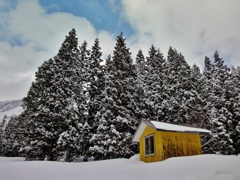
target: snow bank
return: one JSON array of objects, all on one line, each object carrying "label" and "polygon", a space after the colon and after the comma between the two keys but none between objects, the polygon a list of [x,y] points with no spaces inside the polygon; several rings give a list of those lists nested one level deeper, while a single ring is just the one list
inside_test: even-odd
[{"label": "snow bank", "polygon": [[90,180],[106,180],[110,179],[119,180],[135,180],[157,179],[168,180],[236,180],[240,179],[240,172],[238,171],[240,166],[240,157],[238,156],[205,155],[194,156],[190,157],[183,157],[171,158],[162,162],[148,163],[139,162],[138,154],[129,159],[119,159],[81,163],[68,163],[58,162],[36,161],[28,162],[21,158],[0,158],[0,179],[7,180],[24,180],[28,179],[35,180],[67,180],[65,179],[73,180],[77,179]]}]

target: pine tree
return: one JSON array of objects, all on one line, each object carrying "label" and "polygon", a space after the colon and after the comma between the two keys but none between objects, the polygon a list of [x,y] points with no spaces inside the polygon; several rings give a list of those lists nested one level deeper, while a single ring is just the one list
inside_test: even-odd
[{"label": "pine tree", "polygon": [[146,65],[145,58],[141,50],[139,50],[136,56],[136,62],[137,78],[135,92],[135,101],[137,106],[135,111],[137,118],[140,122],[142,119],[146,119],[150,118],[148,114],[149,114],[147,108],[145,101],[145,93],[144,89],[146,84],[145,80],[147,79],[146,76],[147,75],[146,70],[147,70]]},{"label": "pine tree", "polygon": [[78,130],[82,128],[77,124],[79,118],[76,114],[78,109],[77,110],[77,105],[75,101],[71,101],[73,102],[66,108],[66,113],[64,114],[66,119],[65,125],[67,126],[67,129],[60,134],[57,143],[57,148],[59,156],[58,159],[59,161],[70,162],[74,160],[77,154],[78,148],[78,140],[79,134]]},{"label": "pine tree", "polygon": [[166,94],[168,94],[167,105],[166,109],[167,109],[166,117],[165,121],[169,122],[182,123],[192,124],[192,121],[190,113],[191,113],[190,108],[191,101],[194,99],[194,95],[190,78],[191,74],[190,67],[185,60],[184,56],[176,50],[171,47],[170,46],[168,53],[167,62],[166,83],[165,90]]},{"label": "pine tree", "polygon": [[231,136],[232,132],[233,115],[229,107],[230,104],[228,100],[229,98],[227,94],[226,95],[227,89],[226,85],[229,75],[229,70],[225,64],[224,66],[224,62],[222,58],[220,58],[217,50],[214,54],[214,61],[212,65],[209,63],[209,59],[205,59],[207,63],[205,76],[206,78],[206,82],[209,84],[207,98],[206,110],[206,114],[209,115],[210,128],[213,133],[213,138],[212,142],[208,144],[204,151],[208,153],[214,153],[219,152],[222,154],[234,154],[233,141]]},{"label": "pine tree", "polygon": [[189,109],[189,113],[192,123],[195,127],[206,128],[205,123],[206,125],[207,119],[207,117],[205,113],[204,109],[206,102],[203,96],[204,82],[204,78],[201,72],[200,73],[200,68],[195,64],[194,64],[191,69],[191,76],[190,81],[191,87],[190,91],[191,95],[189,99],[188,97],[187,105]]},{"label": "pine tree", "polygon": [[97,129],[97,133],[93,135],[90,141],[91,145],[90,149],[90,153],[94,156],[95,159],[107,159],[124,157],[127,158],[131,156],[136,152],[137,148],[131,141],[132,136],[135,131],[138,121],[136,120],[134,110],[135,104],[132,97],[133,97],[134,89],[133,87],[134,81],[133,77],[136,77],[136,72],[132,63],[131,55],[128,48],[126,47],[125,40],[122,34],[117,37],[117,41],[111,63],[108,62],[109,67],[106,68],[107,70],[105,74],[105,88],[104,92],[105,98],[103,99],[102,108],[99,114],[99,124]]},{"label": "pine tree", "polygon": [[19,155],[18,150],[17,152],[15,148],[14,150],[14,147],[16,139],[16,121],[17,117],[15,116],[11,116],[9,120],[6,124],[3,135],[3,155],[9,157],[14,157]]},{"label": "pine tree", "polygon": [[146,104],[146,108],[148,112],[148,118],[152,120],[161,121],[163,121],[165,114],[165,103],[166,95],[163,87],[165,83],[164,82],[164,77],[165,71],[166,61],[163,56],[159,49],[157,49],[152,45],[149,51],[149,55],[150,56],[146,57],[147,61],[147,69],[146,67],[147,72],[145,76],[144,83],[145,100],[144,100]]},{"label": "pine tree", "polygon": [[213,138],[213,140],[208,144],[204,148],[207,153],[213,153],[228,154],[232,154],[234,149],[233,148],[232,144],[232,140],[230,136],[227,131],[225,124],[226,120],[226,111],[227,110],[223,109],[218,110],[217,108],[213,107],[211,110],[209,118],[210,120],[211,129]]},{"label": "pine tree", "polygon": [[90,127],[88,124],[89,108],[90,96],[89,92],[90,86],[90,78],[91,74],[90,69],[91,64],[90,57],[90,50],[87,49],[87,43],[88,42],[84,41],[79,48],[79,53],[78,60],[79,58],[78,65],[78,75],[79,79],[78,81],[80,85],[78,91],[79,89],[78,95],[79,99],[78,103],[80,115],[81,117],[79,120],[78,133],[79,135],[77,141],[78,147],[77,156],[86,156],[89,147],[88,142],[90,138]]},{"label": "pine tree", "polygon": [[[88,94],[88,117],[87,122],[84,123],[82,127],[83,129],[81,133],[81,139],[80,137],[81,146],[83,149],[82,155],[85,156],[89,154],[88,152],[89,146],[89,141],[92,135],[92,134],[96,133],[96,131],[98,124],[98,120],[99,119],[95,118],[96,114],[100,111],[101,106],[101,102],[104,97],[103,95],[104,85],[104,70],[102,65],[101,64],[102,60],[101,58],[102,52],[100,51],[101,49],[99,45],[99,40],[100,39],[96,38],[93,46],[90,52],[90,57],[85,56],[85,58],[87,57],[87,67],[86,67],[88,71],[86,78],[87,90],[86,90]],[[80,48],[83,49],[87,49],[85,48]]]},{"label": "pine tree", "polygon": [[[84,93],[86,74],[84,65],[85,57],[84,58],[87,45],[86,41],[81,47],[79,52],[78,45],[78,40],[76,36],[76,31],[73,29],[66,38],[61,47],[58,54],[54,59],[58,67],[56,71],[59,76],[53,80],[55,83],[52,87],[52,89],[59,88],[55,97],[54,96],[55,101],[61,101],[57,108],[59,116],[57,120],[58,132],[57,136],[58,140],[56,141],[57,145],[57,149],[60,153],[58,158],[65,161],[72,161],[74,157],[74,153],[78,151],[77,143],[78,133],[83,124],[86,120],[86,108],[87,100],[85,92]],[[62,136],[66,137],[66,133],[70,138],[68,139]],[[71,148],[64,145],[66,144],[71,145]],[[65,142],[61,141],[65,140]]]},{"label": "pine tree", "polygon": [[104,83],[103,74],[104,76],[103,68],[100,63],[104,60],[101,59],[102,52],[101,54],[101,49],[99,46],[99,38],[95,39],[94,46],[92,46],[91,54],[89,60],[90,61],[89,74],[88,80],[90,84],[89,87],[88,91],[89,93],[89,111],[88,115],[89,119],[88,122],[91,127],[94,123],[94,119],[96,114],[99,110],[101,106],[101,100],[103,97],[102,92],[104,88]]},{"label": "pine tree", "polygon": [[[83,72],[79,56],[78,42],[75,29],[72,29],[64,41],[57,55],[52,59],[43,63],[36,74],[36,79],[31,86],[27,96],[24,100],[24,107],[27,121],[27,125],[29,129],[29,142],[25,148],[27,151],[27,159],[39,159],[43,160],[46,155],[49,160],[63,159],[67,161],[71,161],[74,153],[77,146],[73,145],[74,148],[70,149],[63,144],[70,144],[71,139],[63,138],[64,132],[70,136],[75,138],[77,136],[72,128],[75,128],[78,133],[79,122],[84,121],[86,111],[84,107],[86,103],[85,98],[81,93],[83,88]],[[62,143],[63,139],[67,141]]]},{"label": "pine tree", "polygon": [[21,114],[16,117],[15,126],[15,137],[14,150],[15,151],[19,153],[19,157],[20,156],[26,157],[26,152],[24,148],[27,146],[28,142],[28,133],[29,131],[27,127],[26,121],[26,117],[24,112],[21,113]]},{"label": "pine tree", "polygon": [[[219,110],[220,114],[221,121],[226,130],[225,135],[225,136],[229,137],[228,143],[224,146],[227,146],[223,148],[219,148],[224,149],[224,154],[231,154],[233,153],[233,149],[232,145],[233,142],[231,138],[232,130],[233,132],[232,127],[233,115],[231,111],[231,109],[229,109],[229,103],[228,99],[230,98],[226,92],[228,87],[224,85],[228,82],[227,81],[229,76],[229,69],[225,64],[224,66],[224,61],[223,59],[219,57],[219,54],[216,50],[214,54],[213,73],[213,80],[214,84],[213,89],[213,93],[214,107],[215,107]],[[230,146],[229,147],[229,148],[226,147]]]},{"label": "pine tree", "polygon": [[202,93],[201,93],[203,97],[203,98],[207,103],[206,102],[204,109],[206,114],[207,112],[207,110],[212,107],[211,102],[211,95],[213,90],[212,86],[213,88],[213,66],[210,59],[206,56],[204,60],[204,64],[203,77],[203,84]]},{"label": "pine tree", "polygon": [[[53,59],[48,59],[50,60],[44,62],[38,69],[38,72],[36,72],[36,80],[32,84],[28,92],[27,96],[23,100],[24,104],[23,106],[25,115],[27,131],[28,131],[26,139],[26,145],[21,150],[26,153],[26,159],[29,160],[43,160],[45,155],[45,154],[50,157],[51,150],[50,148],[54,146],[52,141],[54,134],[52,131],[53,120],[48,116],[56,116],[58,115],[56,111],[52,111],[50,107],[49,108],[50,103],[54,101],[54,99],[49,97],[50,93],[54,95],[54,91],[50,92],[48,87],[51,87],[54,82],[52,82],[53,77],[56,76],[55,71],[55,65]],[[51,106],[55,108],[52,104]]]},{"label": "pine tree", "polygon": [[214,84],[213,89],[213,96],[214,96],[212,100],[214,101],[214,104],[217,109],[222,109],[220,108],[224,107],[225,101],[224,92],[223,90],[224,84],[228,77],[229,71],[228,67],[225,64],[224,66],[224,61],[221,57],[220,59],[218,52],[216,51],[214,54],[213,72],[213,80],[212,80]]},{"label": "pine tree", "polygon": [[[211,99],[212,89],[213,84],[212,82],[213,76],[212,74],[213,70],[213,66],[211,61],[209,57],[205,56],[204,63],[203,75],[202,80],[203,84],[202,86],[201,95],[203,98],[204,104],[203,109],[206,119],[203,123],[203,126],[201,127],[211,130],[212,127],[210,123],[210,118],[211,110],[213,107],[213,106],[210,99]],[[209,144],[213,139],[212,135],[202,135],[202,144]],[[209,147],[205,145],[202,148],[203,153],[210,153]]]},{"label": "pine tree", "polygon": [[228,117],[227,121],[229,121],[228,125],[227,129],[228,128],[230,136],[233,141],[233,145],[236,155],[240,150],[240,103],[239,104],[240,96],[240,69],[232,67],[231,72],[230,72],[227,80],[225,81],[224,86],[225,91],[224,92],[224,96],[226,100],[225,107],[227,108],[228,112],[228,116],[231,115],[231,118]]},{"label": "pine tree", "polygon": [[6,122],[7,117],[5,114],[4,116],[0,122],[0,156],[4,155],[3,154],[3,143],[4,139],[3,141],[4,130],[4,126]]},{"label": "pine tree", "polygon": [[89,86],[89,82],[88,78],[90,77],[90,67],[91,61],[89,59],[90,54],[90,50],[87,49],[87,45],[88,45],[87,41],[84,41],[79,48],[79,67],[81,67],[81,77],[83,82],[84,80],[84,85],[87,90],[87,86]]},{"label": "pine tree", "polygon": [[[174,50],[171,46],[168,51],[167,62],[166,80],[166,86],[164,86],[164,91],[168,94],[168,98],[166,99],[167,103],[166,102],[167,106],[166,109],[168,109],[166,113],[166,117],[164,120],[164,121],[169,122],[178,122],[177,117],[175,117],[176,113],[179,109],[179,102],[176,100],[177,96],[179,93],[177,92],[178,88],[178,87],[175,86],[179,84],[178,80],[179,76],[177,73],[178,73],[178,69],[176,69],[176,62],[175,62],[178,58],[178,53],[175,48]],[[177,68],[179,66],[178,64]]]}]

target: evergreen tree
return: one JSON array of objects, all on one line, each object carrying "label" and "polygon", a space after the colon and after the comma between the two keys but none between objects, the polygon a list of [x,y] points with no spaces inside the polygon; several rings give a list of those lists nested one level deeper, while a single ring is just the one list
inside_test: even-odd
[{"label": "evergreen tree", "polygon": [[232,69],[229,75],[227,80],[225,81],[224,86],[225,91],[224,92],[224,96],[226,100],[225,107],[227,108],[228,112],[228,116],[231,115],[231,118],[228,117],[227,122],[228,120],[228,127],[230,136],[233,141],[233,145],[235,152],[235,154],[238,154],[240,150],[240,105],[239,101],[240,95],[240,68],[236,68],[232,67]]},{"label": "evergreen tree", "polygon": [[[86,113],[87,111],[86,106],[87,102],[86,93],[84,92],[86,83],[85,54],[87,45],[86,41],[80,48],[80,53],[78,47],[78,41],[76,35],[76,31],[73,29],[66,38],[61,47],[58,54],[54,59],[58,67],[56,71],[59,76],[54,80],[56,87],[52,86],[53,90],[57,87],[58,89],[55,101],[59,101],[62,103],[58,107],[60,117],[56,120],[60,122],[57,123],[58,129],[58,134],[57,147],[58,151],[61,152],[58,158],[65,161],[72,161],[74,157],[74,153],[78,151],[77,144],[77,139],[79,136],[78,132],[81,131],[81,128],[84,122],[86,122]],[[62,143],[63,139],[66,142]],[[68,140],[66,136],[70,137]],[[65,147],[65,144],[69,145]],[[71,148],[69,146],[71,144]]]},{"label": "evergreen tree", "polygon": [[175,48],[174,50],[171,46],[168,51],[167,62],[166,80],[166,86],[164,87],[164,91],[168,94],[167,103],[167,108],[166,117],[164,120],[164,121],[169,122],[178,122],[178,118],[174,116],[176,115],[176,113],[179,109],[179,103],[176,99],[178,94],[178,87],[175,87],[179,84],[178,79],[179,78],[178,69],[175,68],[180,66],[175,65],[178,58],[178,53]]},{"label": "evergreen tree", "polygon": [[117,38],[116,45],[114,49],[113,59],[111,63],[108,62],[109,67],[105,74],[105,88],[104,92],[105,98],[103,99],[102,108],[99,114],[99,124],[97,129],[97,133],[93,135],[90,141],[91,145],[90,149],[90,153],[97,159],[103,159],[118,158],[122,157],[127,158],[131,156],[136,152],[137,148],[131,141],[132,136],[136,129],[138,122],[135,116],[134,108],[135,104],[133,101],[134,86],[133,88],[134,81],[133,77],[136,77],[136,72],[132,63],[131,55],[128,48],[126,47],[125,40],[121,33]]},{"label": "evergreen tree", "polygon": [[145,93],[144,89],[146,84],[145,79],[146,81],[146,69],[147,71],[146,65],[145,58],[141,50],[139,50],[136,56],[136,62],[137,78],[135,92],[136,93],[135,97],[135,101],[137,106],[135,112],[138,120],[141,121],[142,119],[146,119],[150,118],[149,115],[145,101]]},{"label": "evergreen tree", "polygon": [[211,126],[213,126],[211,128],[213,139],[205,148],[206,149],[207,147],[207,153],[215,153],[228,154],[232,154],[234,150],[232,144],[232,140],[229,135],[226,128],[225,123],[227,119],[226,118],[226,111],[227,110],[223,109],[218,110],[217,108],[213,107],[211,110],[210,116],[209,117]]},{"label": "evergreen tree", "polygon": [[167,111],[165,121],[169,122],[182,123],[192,124],[192,121],[190,113],[190,105],[192,100],[194,99],[192,89],[192,85],[190,80],[191,74],[190,67],[185,60],[184,56],[176,50],[171,47],[170,46],[168,53],[167,62],[166,83],[165,90],[164,90],[168,96],[167,102],[164,104],[167,104],[167,108],[166,106]]},{"label": "evergreen tree", "polygon": [[[20,150],[26,154],[26,160],[44,159],[45,154],[49,156],[51,151],[50,148],[53,147],[52,142],[53,135],[52,128],[50,127],[53,123],[49,116],[49,115],[53,115],[57,116],[57,113],[53,111],[51,113],[48,107],[49,102],[53,101],[53,99],[49,97],[49,88],[53,82],[51,82],[53,77],[55,76],[55,67],[53,59],[49,59],[51,60],[46,61],[38,68],[38,72],[35,73],[36,78],[35,82],[33,82],[28,92],[27,96],[23,100],[24,104],[23,105],[26,123],[26,127],[27,135],[25,139],[26,143]],[[50,93],[53,94],[54,92]]]},{"label": "evergreen tree", "polygon": [[203,77],[203,82],[202,93],[201,93],[206,103],[204,107],[204,110],[207,115],[208,108],[209,110],[212,106],[211,100],[211,96],[213,89],[213,66],[210,59],[206,56],[204,60],[204,64]]},{"label": "evergreen tree", "polygon": [[25,147],[27,146],[28,138],[28,133],[29,131],[26,122],[26,117],[24,112],[21,113],[21,114],[16,117],[15,126],[15,137],[14,150],[15,151],[19,153],[19,157],[20,156],[26,157],[26,152],[24,148]]},{"label": "evergreen tree", "polygon": [[[205,114],[209,115],[210,128],[213,133],[213,137],[212,142],[208,144],[204,151],[208,153],[212,153],[219,152],[222,154],[234,154],[233,141],[231,136],[232,132],[233,115],[229,107],[230,104],[228,100],[229,98],[227,94],[226,95],[227,90],[225,85],[227,82],[229,75],[229,70],[225,64],[224,66],[224,62],[222,58],[220,58],[217,50],[214,54],[214,61],[211,67],[208,59],[205,59],[207,63],[205,76],[207,77],[205,81],[209,84],[209,88],[210,92],[208,93],[206,109],[207,113]],[[210,84],[209,82],[210,79]]]},{"label": "evergreen tree", "polygon": [[[91,63],[90,56],[90,50],[87,49],[87,45],[88,45],[86,41],[84,41],[79,48],[79,58],[78,56],[79,61],[79,65],[80,69],[79,70],[81,73],[81,79],[83,83],[83,89],[82,93],[89,98],[88,92],[89,84],[90,70]],[[86,105],[85,103],[85,107],[83,107],[86,111],[88,108],[87,103]]]},{"label": "evergreen tree", "polygon": [[[204,62],[203,77],[203,85],[201,94],[205,102],[203,109],[206,117],[206,121],[204,123],[203,127],[208,129],[211,130],[212,128],[211,122],[210,124],[210,117],[213,117],[213,113],[212,115],[211,110],[213,108],[213,104],[211,100],[211,96],[213,88],[213,65],[209,57],[205,56]],[[202,135],[202,144],[208,144],[202,147],[203,154],[204,153],[210,153],[209,146],[206,146],[213,141],[214,137],[211,135]],[[215,109],[214,111],[216,111]]]},{"label": "evergreen tree", "polygon": [[[78,127],[82,126],[78,123],[85,119],[85,111],[84,107],[86,103],[85,98],[81,93],[83,88],[82,79],[83,74],[81,63],[79,60],[79,52],[75,29],[72,29],[64,41],[57,55],[52,59],[43,63],[36,74],[36,79],[29,90],[28,95],[24,100],[24,107],[27,118],[27,125],[29,129],[29,142],[25,148],[27,151],[27,159],[44,159],[45,155],[50,160],[55,160],[59,159],[67,161],[71,161],[76,148],[74,143],[73,148],[69,148],[64,145],[72,143],[71,139],[62,138],[68,136],[75,138],[78,136],[73,129],[75,128],[78,133]],[[64,139],[66,142],[62,142]]]},{"label": "evergreen tree", "polygon": [[88,70],[87,81],[86,81],[88,84],[87,89],[89,101],[88,99],[88,121],[84,124],[83,128],[83,132],[81,134],[81,145],[85,151],[81,154],[85,156],[88,154],[89,145],[89,141],[92,135],[92,134],[96,133],[97,128],[98,124],[98,120],[96,117],[97,113],[99,113],[101,106],[102,108],[101,102],[104,97],[103,93],[104,87],[104,70],[102,65],[101,64],[102,60],[101,58],[102,54],[101,49],[99,45],[99,40],[100,39],[96,38],[88,59]]},{"label": "evergreen tree", "polygon": [[95,39],[94,46],[92,46],[91,54],[89,60],[90,61],[89,74],[88,80],[90,85],[89,86],[88,93],[89,91],[89,111],[88,115],[89,119],[88,122],[91,127],[94,123],[94,119],[96,114],[99,110],[101,106],[101,100],[103,97],[102,93],[104,88],[104,83],[103,74],[104,76],[103,68],[100,63],[104,60],[101,59],[102,52],[101,54],[101,49],[99,46],[99,38]]},{"label": "evergreen tree", "polygon": [[231,136],[233,129],[232,130],[233,115],[230,108],[228,99],[230,98],[226,92],[228,87],[224,85],[227,84],[229,75],[229,69],[225,64],[224,66],[224,61],[223,59],[219,57],[219,54],[216,50],[214,54],[213,73],[213,84],[214,82],[213,91],[213,95],[212,99],[214,103],[214,107],[218,109],[220,114],[219,115],[220,120],[226,130],[225,133],[225,137],[223,137],[223,139],[227,137],[229,138],[228,143],[226,143],[225,147],[221,147],[221,145],[220,144],[220,148],[224,154],[231,154],[234,152],[233,147],[233,141]]},{"label": "evergreen tree", "polygon": [[211,100],[213,101],[214,105],[217,109],[220,109],[225,106],[225,100],[226,100],[224,96],[224,84],[225,82],[228,78],[229,70],[227,66],[225,64],[224,66],[224,61],[221,57],[220,59],[218,52],[216,51],[214,54],[213,73],[213,80],[212,78],[213,86],[212,94],[213,98]]},{"label": "evergreen tree", "polygon": [[78,143],[78,150],[77,155],[84,156],[86,156],[89,147],[89,143],[88,142],[90,138],[90,130],[91,128],[88,123],[89,119],[89,114],[90,90],[89,90],[91,86],[90,83],[91,71],[90,69],[91,65],[90,54],[90,50],[87,49],[87,43],[88,42],[84,41],[79,48],[80,49],[79,56],[79,77],[81,77],[81,89],[79,89],[79,93],[78,94],[81,99],[82,100],[78,102],[79,108],[81,112],[81,119],[79,119],[79,125],[80,125],[78,130],[79,136],[77,141]]},{"label": "evergreen tree", "polygon": [[77,124],[79,118],[76,114],[77,110],[77,105],[75,101],[71,101],[73,102],[66,108],[65,117],[66,119],[65,126],[67,126],[67,129],[60,134],[57,143],[57,148],[59,156],[58,158],[59,161],[70,162],[74,160],[77,154],[78,148],[78,140],[79,134],[78,130],[82,128],[81,127],[77,127],[81,124]]},{"label": "evergreen tree", "polygon": [[3,140],[4,130],[4,126],[6,122],[7,117],[5,114],[4,116],[0,122],[0,156],[4,155],[3,154]]},{"label": "evergreen tree", "polygon": [[[57,138],[53,131],[53,127],[56,122],[50,117],[55,117],[59,116],[57,111],[55,110],[59,103],[61,102],[57,101],[55,106],[55,99],[51,96],[55,95],[55,91],[49,89],[56,83],[53,80],[54,76],[57,76],[56,71],[56,67],[55,63],[53,59],[48,59],[50,60],[44,62],[38,69],[35,75],[37,79],[32,84],[28,92],[27,97],[23,98],[24,103],[23,107],[25,111],[24,112],[26,116],[26,126],[28,131],[26,139],[26,145],[21,150],[26,153],[26,160],[43,160],[46,154],[49,159],[53,160],[52,153],[52,149],[56,150],[55,149],[56,145],[54,145],[53,139]],[[54,128],[57,129],[57,127]]]},{"label": "evergreen tree", "polygon": [[94,42],[91,51],[87,49],[86,40],[79,48],[75,29],[72,29],[66,37],[57,55],[42,64],[36,73],[36,79],[32,84],[27,95],[24,99],[24,111],[20,116],[11,118],[8,123],[0,123],[0,154],[8,156],[25,155],[27,160],[43,160],[46,156],[48,160],[71,161],[78,155],[86,156],[90,155],[98,159],[104,159],[124,157],[129,157],[137,152],[137,147],[130,141],[140,120],[145,119],[160,121],[191,124],[198,127],[210,129],[213,133],[212,137],[208,136],[203,136],[203,143],[208,142],[203,148],[204,153],[237,154],[240,150],[240,67],[231,69],[227,67],[217,51],[214,54],[214,62],[205,56],[205,66],[202,74],[199,68],[195,63],[191,69],[183,55],[171,47],[168,51],[167,61],[159,50],[152,45],[145,60],[143,53],[139,49],[136,59],[136,65],[133,64],[130,51],[127,47],[122,32],[117,38],[112,57],[107,58],[105,65],[101,65],[101,50],[98,37]]},{"label": "evergreen tree", "polygon": [[17,152],[14,148],[15,143],[16,129],[16,118],[15,116],[11,116],[11,117],[7,123],[6,124],[3,135],[3,155],[9,157],[14,157],[19,155],[18,150]]},{"label": "evergreen tree", "polygon": [[203,96],[204,82],[204,78],[201,72],[200,73],[200,68],[195,64],[194,64],[191,69],[191,76],[190,81],[191,87],[190,91],[191,95],[187,102],[187,106],[189,107],[189,113],[192,123],[195,127],[206,128],[206,126],[205,125],[208,119],[205,113],[204,109],[206,102]]},{"label": "evergreen tree", "polygon": [[145,59],[147,59],[147,69],[146,67],[147,72],[144,81],[144,85],[145,99],[146,107],[148,114],[148,118],[152,120],[161,121],[163,121],[165,114],[165,100],[167,96],[165,92],[164,93],[164,88],[163,86],[165,85],[164,78],[165,71],[166,61],[163,56],[159,49],[157,49],[152,45],[149,51],[149,56]]}]

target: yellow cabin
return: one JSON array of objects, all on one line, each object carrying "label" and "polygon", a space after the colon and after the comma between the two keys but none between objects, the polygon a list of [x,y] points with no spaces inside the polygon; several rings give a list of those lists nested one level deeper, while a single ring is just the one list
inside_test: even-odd
[{"label": "yellow cabin", "polygon": [[140,148],[140,160],[146,162],[152,162],[161,161],[171,157],[184,156],[197,155],[202,154],[200,137],[200,133],[205,133],[209,134],[211,131],[204,129],[189,127],[160,122],[154,121],[142,121],[139,125],[133,137],[133,142],[139,142]]}]

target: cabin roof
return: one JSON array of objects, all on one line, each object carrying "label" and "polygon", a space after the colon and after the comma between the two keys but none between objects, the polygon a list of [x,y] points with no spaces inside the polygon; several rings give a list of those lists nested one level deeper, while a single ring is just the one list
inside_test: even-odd
[{"label": "cabin roof", "polygon": [[200,133],[211,134],[211,131],[205,129],[199,128],[190,127],[179,125],[171,124],[162,122],[154,121],[148,121],[144,120],[142,121],[141,121],[133,137],[133,142],[139,142],[139,140],[147,125],[148,126],[149,126],[153,128],[153,129],[166,131],[175,132],[195,133]]}]

